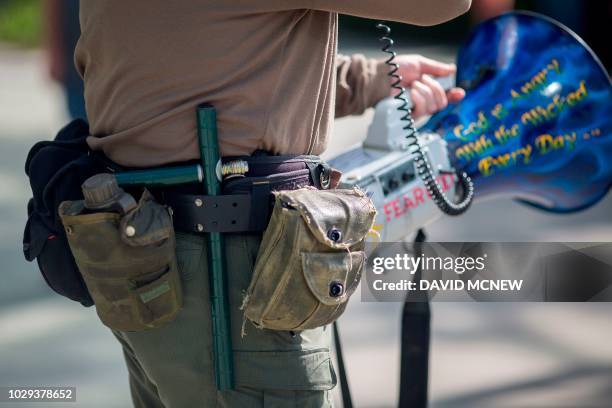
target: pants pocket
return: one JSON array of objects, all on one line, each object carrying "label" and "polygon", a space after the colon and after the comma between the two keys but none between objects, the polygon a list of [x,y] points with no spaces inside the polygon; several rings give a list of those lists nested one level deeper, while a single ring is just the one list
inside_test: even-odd
[{"label": "pants pocket", "polygon": [[235,391],[221,396],[224,403],[220,406],[246,406],[270,408],[277,407],[321,408],[333,406],[331,400],[331,391],[335,386],[337,381],[328,349],[316,349],[312,350],[274,351],[243,351],[234,353],[235,375],[236,386]]},{"label": "pants pocket", "polygon": [[331,352],[327,349],[316,349],[314,350],[267,351],[242,351],[234,353],[236,380],[237,385],[261,389],[294,390],[311,390],[328,391],[335,387],[337,380],[331,358]]}]

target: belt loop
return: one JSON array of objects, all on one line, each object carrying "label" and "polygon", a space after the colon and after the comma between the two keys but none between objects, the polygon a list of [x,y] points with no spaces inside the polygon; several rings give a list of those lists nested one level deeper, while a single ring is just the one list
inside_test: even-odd
[{"label": "belt loop", "polygon": [[268,181],[262,181],[260,182],[253,183],[252,188],[250,223],[250,229],[256,231],[261,231],[266,229],[269,220],[270,210],[270,195],[271,189]]}]

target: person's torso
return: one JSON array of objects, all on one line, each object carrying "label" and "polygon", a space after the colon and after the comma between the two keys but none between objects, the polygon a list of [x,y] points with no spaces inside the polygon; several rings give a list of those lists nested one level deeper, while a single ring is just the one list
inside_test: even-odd
[{"label": "person's torso", "polygon": [[217,108],[221,154],[225,156],[247,154],[257,149],[264,149],[280,154],[322,153],[334,110],[334,61],[336,50],[337,16],[333,13],[309,10],[282,10],[282,2],[192,1],[150,1],[145,4],[114,0],[81,2],[81,36],[75,52],[76,65],[84,78],[87,109],[91,132],[90,144],[94,149],[103,150],[111,159],[128,166],[144,167],[198,158],[195,117],[195,107],[206,101]]}]

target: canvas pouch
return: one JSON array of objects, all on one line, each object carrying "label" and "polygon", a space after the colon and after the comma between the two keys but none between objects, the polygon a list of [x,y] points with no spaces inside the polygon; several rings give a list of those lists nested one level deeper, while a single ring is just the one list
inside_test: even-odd
[{"label": "canvas pouch", "polygon": [[95,304],[98,316],[105,325],[115,330],[128,331],[140,331],[159,327],[175,318],[182,305],[182,295],[175,250],[175,237],[171,215],[167,208],[156,202],[146,189],[135,208],[124,215],[113,212],[87,212],[83,200],[62,202],[59,208],[59,214],[64,227],[70,248],[80,272]]},{"label": "canvas pouch", "polygon": [[376,213],[376,209],[370,198],[359,189],[316,190],[313,186],[295,190],[275,192],[275,200],[271,218],[262,240],[251,281],[246,293],[242,307],[245,317],[258,327],[277,330],[306,330],[329,324],[338,318],[344,311],[348,300],[358,286],[365,263],[365,239],[372,229]]}]

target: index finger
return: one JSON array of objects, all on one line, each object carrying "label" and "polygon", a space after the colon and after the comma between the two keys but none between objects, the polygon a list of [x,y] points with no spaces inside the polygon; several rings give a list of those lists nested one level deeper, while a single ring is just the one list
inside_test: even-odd
[{"label": "index finger", "polygon": [[425,57],[421,57],[419,61],[421,74],[428,74],[437,77],[442,77],[450,75],[456,73],[456,68],[455,64],[448,64],[434,60]]}]

